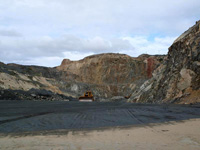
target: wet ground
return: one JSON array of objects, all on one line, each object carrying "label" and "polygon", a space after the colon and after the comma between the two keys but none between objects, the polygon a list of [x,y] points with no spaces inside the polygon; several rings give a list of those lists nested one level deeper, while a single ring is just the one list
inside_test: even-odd
[{"label": "wet ground", "polygon": [[47,102],[43,101],[0,101],[0,134],[15,133],[29,132],[36,131],[46,131],[61,130],[65,129],[70,130],[94,129],[112,127],[125,127],[137,125],[141,126],[153,123],[167,123],[173,121],[182,121],[190,119],[196,119],[200,118],[200,105],[168,105],[138,104],[119,102],[83,102],[51,101]]}]

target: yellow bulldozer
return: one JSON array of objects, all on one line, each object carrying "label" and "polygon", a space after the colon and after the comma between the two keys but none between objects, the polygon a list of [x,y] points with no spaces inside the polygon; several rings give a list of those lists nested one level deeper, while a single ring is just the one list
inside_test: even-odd
[{"label": "yellow bulldozer", "polygon": [[94,97],[91,91],[86,91],[84,94],[84,96],[80,96],[79,99],[79,101],[91,102],[94,101]]}]

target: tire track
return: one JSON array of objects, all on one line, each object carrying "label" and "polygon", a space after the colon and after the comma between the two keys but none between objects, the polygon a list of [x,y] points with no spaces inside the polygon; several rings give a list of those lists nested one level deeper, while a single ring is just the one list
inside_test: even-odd
[{"label": "tire track", "polygon": [[80,116],[79,121],[77,124],[78,129],[79,128],[83,128],[85,124],[86,120],[85,121],[86,116],[87,115],[82,113]]},{"label": "tire track", "polygon": [[76,128],[78,126],[76,126],[78,123],[82,115],[83,114],[80,113],[76,114],[71,124],[71,125],[68,126],[71,128]]},{"label": "tire track", "polygon": [[127,113],[128,111],[129,116],[131,116],[131,118],[136,120],[138,123],[143,124],[144,124],[144,122],[137,118],[135,114],[131,111],[132,110],[127,108]]},{"label": "tire track", "polygon": [[0,121],[0,125],[3,124],[11,122],[20,120],[29,118],[39,116],[49,114],[54,112],[41,112],[43,113],[39,113],[27,115],[24,116],[11,119],[7,119],[7,120]]},{"label": "tire track", "polygon": [[[145,124],[142,120],[137,118],[135,114],[130,110],[132,109],[128,109],[128,111],[131,115],[132,116],[142,125],[145,125],[146,127],[147,128],[153,132],[157,134],[164,134],[162,133],[161,133],[152,127],[147,124]],[[138,114],[138,110],[134,110],[137,112]]]}]

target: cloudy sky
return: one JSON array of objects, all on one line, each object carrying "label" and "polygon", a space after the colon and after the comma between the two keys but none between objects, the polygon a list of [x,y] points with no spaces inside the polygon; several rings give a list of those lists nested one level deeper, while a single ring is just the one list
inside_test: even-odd
[{"label": "cloudy sky", "polygon": [[143,53],[154,54],[167,54],[168,48],[178,36],[190,27],[196,23],[194,22],[200,19],[200,0],[0,0],[0,61],[6,63],[16,63],[30,65],[56,66],[60,64],[63,58],[67,58],[73,60],[78,60],[83,58],[88,55],[111,52],[118,53],[124,53],[134,57]]}]

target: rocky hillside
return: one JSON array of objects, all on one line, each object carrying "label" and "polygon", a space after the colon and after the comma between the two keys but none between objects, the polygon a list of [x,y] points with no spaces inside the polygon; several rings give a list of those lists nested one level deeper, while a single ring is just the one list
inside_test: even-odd
[{"label": "rocky hillside", "polygon": [[61,100],[77,98],[83,94],[87,90],[92,90],[96,100],[112,100],[121,99],[124,97],[129,98],[129,102],[168,103],[193,103],[200,102],[200,20],[195,25],[185,32],[178,38],[174,42],[170,48],[167,56],[158,56],[142,55],[136,58],[134,58],[124,54],[119,54],[109,53],[89,56],[79,61],[70,61],[68,58],[63,60],[60,66],[53,68],[34,66],[25,66],[13,64],[8,64],[0,63],[0,99],[31,99]]},{"label": "rocky hillside", "polygon": [[168,53],[167,58],[153,73],[153,77],[145,82],[139,89],[138,91],[134,91],[129,101],[136,102],[164,103],[187,103],[185,104],[200,102],[200,20],[195,25],[185,32],[178,38],[174,42],[170,48]]},{"label": "rocky hillside", "polygon": [[[35,99],[39,98],[40,99],[44,98],[48,99],[53,100],[60,96],[62,97],[59,98],[63,99],[62,96],[60,95],[77,98],[81,95],[87,90],[91,90],[94,94],[96,99],[105,99],[110,98],[116,96],[129,96],[133,90],[138,87],[148,79],[152,77],[152,73],[159,64],[164,60],[165,56],[156,56],[142,55],[138,58],[134,58],[127,55],[119,54],[100,54],[87,57],[79,61],[72,61],[65,59],[60,66],[55,68],[51,68],[35,66],[25,66],[14,64],[8,64],[8,65],[1,63],[0,66],[0,87],[1,91],[0,95],[0,99]],[[38,94],[41,97],[37,97]],[[10,97],[9,95],[14,95]]]},{"label": "rocky hillside", "polygon": [[67,97],[67,93],[65,97],[62,91],[60,88],[63,82],[63,78],[65,78],[65,72],[60,72],[56,69],[55,68],[51,68],[35,66],[26,66],[14,64],[9,64],[7,65],[3,63],[0,63],[0,99],[28,99],[32,100],[36,99],[37,100],[44,99],[48,100],[61,99],[59,100],[68,99],[72,99],[72,97]]},{"label": "rocky hillside", "polygon": [[[87,89],[92,90],[96,97],[103,98],[110,98],[114,96],[127,96],[131,94],[131,91],[135,89],[143,83],[148,79],[152,77],[152,73],[159,64],[164,60],[165,56],[156,56],[142,55],[136,58],[131,57],[123,54],[118,54],[108,53],[106,54],[102,54],[90,56],[83,59],[79,61],[71,61],[67,59],[64,59],[61,65],[57,67],[58,70],[67,72],[67,76],[68,80],[74,81],[74,86],[77,92]],[[86,85],[83,89],[82,84]]]}]

